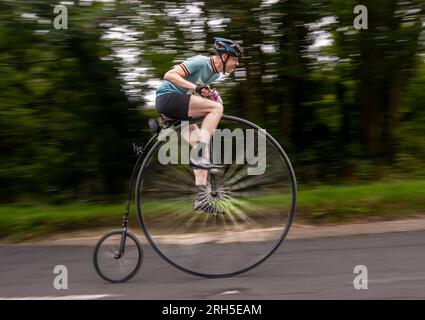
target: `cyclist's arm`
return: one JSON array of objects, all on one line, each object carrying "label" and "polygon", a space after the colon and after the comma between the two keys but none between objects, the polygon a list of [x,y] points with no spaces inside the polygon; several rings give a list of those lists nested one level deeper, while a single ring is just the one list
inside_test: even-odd
[{"label": "cyclist's arm", "polygon": [[184,79],[186,75],[184,71],[180,66],[177,66],[165,73],[164,78],[165,80],[169,81],[176,86],[182,88],[190,90],[194,90],[196,89],[196,85],[191,82]]}]

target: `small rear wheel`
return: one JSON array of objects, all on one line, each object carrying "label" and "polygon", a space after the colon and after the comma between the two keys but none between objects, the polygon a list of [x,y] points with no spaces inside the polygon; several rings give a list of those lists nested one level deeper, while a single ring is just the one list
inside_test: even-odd
[{"label": "small rear wheel", "polygon": [[100,277],[109,282],[114,283],[119,283],[127,281],[133,277],[134,277],[140,268],[143,260],[143,252],[141,243],[134,234],[125,230],[115,230],[106,234],[97,242],[93,256],[93,263],[96,271]]}]

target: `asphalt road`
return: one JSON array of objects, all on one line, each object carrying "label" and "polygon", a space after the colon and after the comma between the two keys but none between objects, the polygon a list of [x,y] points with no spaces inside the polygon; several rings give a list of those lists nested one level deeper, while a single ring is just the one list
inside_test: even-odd
[{"label": "asphalt road", "polygon": [[[126,284],[110,284],[100,279],[95,272],[91,261],[93,246],[80,246],[0,245],[0,298],[29,298],[120,299],[425,299],[425,231],[410,232],[342,237],[334,237],[298,240],[287,240],[270,259],[255,269],[243,275],[228,279],[205,279],[192,276],[175,269],[164,261],[148,246],[144,244],[145,258],[142,267],[137,275]],[[368,289],[356,290],[352,282],[356,276],[353,272],[356,265],[365,265],[368,271]],[[68,290],[56,290],[53,285],[56,275],[53,268],[57,265],[65,265],[68,270]]]}]

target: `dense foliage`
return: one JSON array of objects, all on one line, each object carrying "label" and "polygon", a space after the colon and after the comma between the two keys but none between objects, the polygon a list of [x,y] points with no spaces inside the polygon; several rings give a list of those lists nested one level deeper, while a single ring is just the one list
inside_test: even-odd
[{"label": "dense foliage", "polygon": [[[214,35],[232,38],[242,43],[246,54],[235,74],[216,85],[224,98],[226,113],[244,117],[263,126],[281,142],[292,160],[298,178],[303,184],[346,183],[368,180],[425,177],[425,83],[424,42],[425,4],[423,0],[404,1],[400,0],[363,1],[347,0],[233,1],[209,0],[202,2],[178,1],[68,1],[68,30],[56,30],[51,22],[58,15],[53,12],[56,1],[0,0],[0,161],[0,202],[35,200],[60,202],[70,200],[102,200],[124,193],[134,160],[131,141],[142,142],[148,135],[146,119],[151,114],[148,96],[164,73],[176,63],[194,54],[208,54]],[[357,15],[352,11],[358,3],[368,7],[368,30],[356,30],[352,23]]]}]

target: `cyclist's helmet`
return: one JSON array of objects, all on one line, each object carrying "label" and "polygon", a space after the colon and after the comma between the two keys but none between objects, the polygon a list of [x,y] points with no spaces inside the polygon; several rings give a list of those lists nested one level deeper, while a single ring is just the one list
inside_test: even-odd
[{"label": "cyclist's helmet", "polygon": [[231,56],[241,58],[243,53],[243,50],[241,46],[235,42],[231,40],[218,37],[214,37],[215,42],[214,45],[214,49],[220,54],[225,53]]}]

